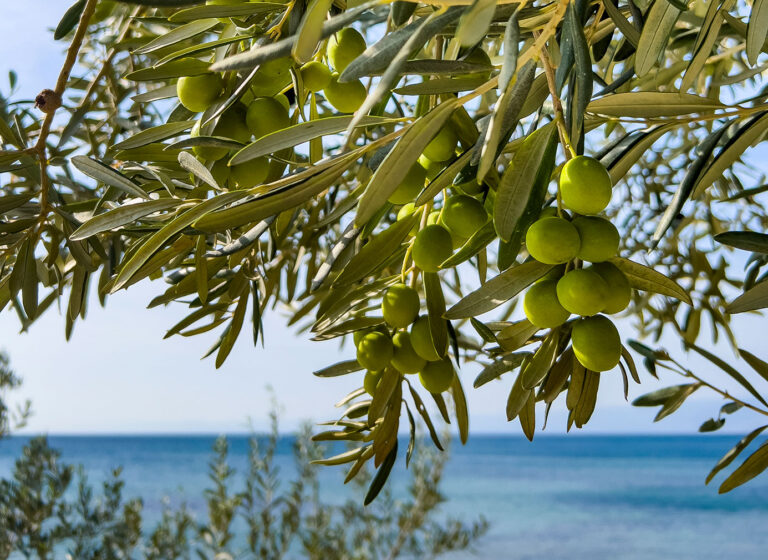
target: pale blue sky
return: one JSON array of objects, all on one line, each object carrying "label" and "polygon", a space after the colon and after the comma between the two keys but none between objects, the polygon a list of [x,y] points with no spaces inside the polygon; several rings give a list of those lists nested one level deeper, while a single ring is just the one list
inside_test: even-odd
[{"label": "pale blue sky", "polygon": [[[273,313],[265,321],[267,349],[254,348],[247,333],[241,337],[226,364],[217,372],[211,359],[200,361],[214,336],[161,340],[166,330],[183,315],[184,306],[146,310],[149,299],[166,288],[164,282],[142,284],[110,298],[105,311],[93,300],[86,320],[79,323],[69,344],[64,341],[64,318],[53,308],[27,333],[19,334],[15,315],[7,310],[0,315],[0,346],[10,352],[15,367],[26,381],[20,395],[33,399],[35,412],[28,431],[57,433],[128,432],[216,432],[244,430],[249,416],[257,427],[263,427],[270,400],[266,387],[271,384],[283,408],[284,428],[294,428],[302,419],[327,420],[336,414],[333,403],[360,384],[361,375],[319,380],[310,374],[314,369],[354,356],[350,345],[341,352],[335,342],[315,343],[286,329],[281,315]],[[54,85],[65,45],[53,42],[48,28],[53,27],[70,3],[62,0],[0,0],[3,14],[0,23],[0,86],[7,93],[6,72],[12,67],[18,72],[21,88],[15,99],[32,98],[39,90]],[[597,411],[584,433],[691,433],[710,415],[716,413],[721,400],[702,391],[673,416],[656,425],[651,422],[655,411],[633,408],[624,402],[618,372],[603,375]],[[506,423],[503,413],[512,376],[474,391],[471,387],[478,366],[465,366],[461,373],[469,399],[472,429],[478,432],[520,433],[518,422]],[[744,316],[735,320],[735,328],[745,347],[764,357],[764,319]],[[727,422],[728,431],[742,431],[755,425],[750,412],[741,412]],[[548,433],[562,433],[565,422],[564,404],[560,402],[550,417]],[[724,376],[701,359],[691,358],[689,363],[700,374],[714,381]],[[632,386],[631,398],[660,385],[642,371],[643,387]],[[722,345],[713,350],[730,362],[734,354]],[[663,377],[664,384],[682,383],[681,379],[672,374]],[[679,353],[675,338],[664,341],[668,350]],[[624,336],[631,336],[631,330],[623,325]]]}]

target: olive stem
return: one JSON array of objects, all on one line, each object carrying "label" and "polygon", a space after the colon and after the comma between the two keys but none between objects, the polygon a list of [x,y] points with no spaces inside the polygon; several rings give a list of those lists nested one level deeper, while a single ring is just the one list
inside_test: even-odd
[{"label": "olive stem", "polygon": [[[555,74],[545,44],[541,49],[539,54],[543,65],[550,94],[552,99],[555,116],[555,121],[558,131],[561,143],[564,149],[566,160],[577,155],[571,144],[570,138],[565,126],[562,103],[556,91]],[[534,37],[539,36],[534,31]]]},{"label": "olive stem", "polygon": [[669,359],[679,368],[679,370],[660,363],[658,365],[670,371],[672,371],[684,377],[688,377],[693,379],[702,385],[717,393],[727,399],[737,403],[746,408],[768,417],[768,411],[755,406],[729,394],[727,391],[722,390],[701,378],[675,360],[671,358]]}]

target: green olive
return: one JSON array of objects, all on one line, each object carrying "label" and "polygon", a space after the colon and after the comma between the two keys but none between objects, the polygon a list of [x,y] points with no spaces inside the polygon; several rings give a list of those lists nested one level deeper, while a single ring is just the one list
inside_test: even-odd
[{"label": "green olive", "polygon": [[443,222],[450,232],[461,238],[467,239],[476,233],[488,220],[488,215],[482,203],[472,197],[465,195],[455,195],[448,198],[445,202],[442,215]]},{"label": "green olive", "polygon": [[364,38],[358,31],[353,28],[345,28],[331,35],[328,41],[327,50],[328,60],[335,71],[339,73],[343,72],[350,63],[364,52],[366,48],[366,43]]},{"label": "green olive", "polygon": [[276,131],[281,130],[290,126],[290,119],[288,111],[280,101],[273,97],[261,97],[253,100],[248,107],[246,118],[246,122],[249,129],[257,140],[259,138]]},{"label": "green olive", "polygon": [[354,80],[350,82],[342,83],[338,81],[338,74],[334,74],[329,83],[323,90],[326,99],[334,108],[343,113],[354,113],[363,103],[367,95],[366,88],[360,80]]},{"label": "green olive", "polygon": [[269,170],[269,161],[267,157],[259,157],[231,167],[230,177],[237,187],[241,189],[250,188],[264,183],[267,177]]},{"label": "green olive", "polygon": [[604,218],[589,216],[581,216],[575,218],[572,223],[578,231],[581,243],[577,257],[585,261],[596,263],[608,260],[617,255],[620,238],[618,231],[614,225]]},{"label": "green olive", "polygon": [[450,126],[444,126],[424,149],[423,154],[426,158],[432,162],[444,162],[453,158],[458,141],[458,137]]},{"label": "green olive", "polygon": [[610,201],[612,192],[612,180],[606,168],[596,159],[586,156],[578,156],[566,162],[561,172],[559,185],[562,201],[565,206],[576,213],[587,215],[597,214],[603,211]]},{"label": "green olive", "polygon": [[209,108],[220,96],[223,87],[223,83],[220,74],[209,73],[197,76],[182,77],[178,79],[176,87],[177,89],[177,95],[181,104],[190,111],[195,113],[202,112]]},{"label": "green olive", "polygon": [[418,292],[414,289],[404,284],[395,284],[387,289],[382,299],[382,313],[387,323],[395,328],[403,328],[408,326],[417,318],[420,308],[420,300]]},{"label": "green olive", "polygon": [[569,318],[570,314],[559,302],[556,288],[558,282],[555,280],[534,283],[526,292],[523,303],[524,312],[529,321],[534,325],[540,328],[552,328],[561,325]]},{"label": "green olive", "polygon": [[560,264],[565,263],[577,256],[580,245],[578,231],[573,224],[563,218],[555,217],[545,217],[534,222],[529,228],[526,234],[526,246],[531,256],[538,261],[547,264]]},{"label": "green olive", "polygon": [[407,374],[413,374],[418,373],[423,369],[427,362],[416,353],[412,345],[410,334],[406,331],[398,331],[393,337],[394,353],[391,362],[392,366],[400,372]]},{"label": "green olive", "polygon": [[625,309],[629,304],[631,297],[631,287],[627,278],[621,270],[611,263],[604,262],[594,264],[591,269],[600,275],[606,283],[608,289],[605,302],[605,306],[602,312],[608,314],[615,314]]},{"label": "green olive", "polygon": [[453,242],[450,233],[442,226],[436,224],[427,226],[418,232],[415,238],[412,249],[412,254],[413,260],[417,267],[426,272],[436,272],[440,269],[440,265],[453,253]]},{"label": "green olive", "polygon": [[414,201],[424,187],[426,176],[426,170],[417,163],[411,166],[411,167],[403,180],[397,188],[388,199],[389,202],[396,205],[405,204]]},{"label": "green olive", "polygon": [[596,316],[582,319],[573,325],[571,336],[573,351],[577,359],[585,368],[597,372],[607,371],[612,369],[619,363],[622,350],[620,335],[614,324],[607,318],[603,316]]},{"label": "green olive", "polygon": [[318,92],[324,89],[330,83],[331,77],[331,73],[327,66],[318,61],[310,61],[302,66],[300,70],[303,84],[306,89],[312,92]]},{"label": "green olive", "polygon": [[431,330],[429,324],[428,316],[420,316],[412,325],[410,331],[411,339],[411,343],[416,353],[425,360],[432,361],[439,360],[447,351],[447,344],[438,352],[432,340]]},{"label": "green olive", "polygon": [[419,378],[424,388],[432,393],[439,394],[449,389],[455,376],[455,371],[449,358],[446,357],[438,361],[432,361],[427,363],[419,374]]},{"label": "green olive", "polygon": [[357,359],[361,366],[372,371],[379,371],[384,369],[390,362],[393,356],[394,350],[393,343],[389,336],[378,332],[372,332],[365,335],[360,341],[357,346]]},{"label": "green olive", "polygon": [[557,296],[562,306],[571,313],[584,316],[590,316],[601,312],[605,307],[609,287],[599,274],[590,269],[577,269],[567,272],[557,283]]}]

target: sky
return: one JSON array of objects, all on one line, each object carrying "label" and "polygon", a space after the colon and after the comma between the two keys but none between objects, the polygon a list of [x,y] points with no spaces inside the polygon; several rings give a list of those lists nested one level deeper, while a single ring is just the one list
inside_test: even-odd
[{"label": "sky", "polygon": [[[354,356],[351,345],[341,349],[336,341],[314,342],[286,327],[283,314],[272,312],[264,321],[266,348],[254,347],[245,329],[225,365],[216,371],[212,359],[200,360],[215,338],[215,334],[162,340],[165,331],[184,315],[184,305],[145,309],[150,300],[167,287],[162,281],[144,282],[108,298],[105,310],[92,300],[85,321],[79,321],[69,342],[64,339],[64,318],[58,310],[50,309],[27,333],[20,333],[17,318],[9,309],[0,314],[0,347],[10,354],[14,368],[25,379],[17,399],[32,399],[34,412],[26,433],[227,433],[247,431],[249,424],[263,430],[274,394],[281,407],[282,429],[293,430],[304,420],[321,421],[335,419],[339,411],[332,405],[361,384],[362,373],[327,380],[314,377],[311,371]],[[64,44],[54,42],[50,32],[70,3],[66,0],[0,0],[0,88],[7,94],[7,70],[16,69],[21,84],[13,99],[31,99],[42,89],[54,85],[63,57]],[[656,409],[636,409],[624,401],[620,374],[616,371],[602,375],[597,411],[582,433],[694,433],[702,421],[716,413],[723,399],[701,390],[676,413],[656,425],[652,422]],[[469,401],[471,431],[520,435],[519,423],[507,423],[503,411],[514,374],[476,390],[471,387],[479,366],[463,366],[460,373]],[[735,331],[744,348],[764,357],[765,319],[749,314],[734,320]],[[674,336],[659,343],[701,375],[742,395],[714,366],[699,358],[683,355]],[[630,399],[659,387],[686,382],[674,374],[665,374],[658,383],[641,368],[642,386],[631,385]],[[754,427],[756,420],[749,411],[742,411],[729,418],[724,431],[741,433]],[[566,417],[564,403],[557,401],[545,433],[563,434]],[[732,350],[723,345],[708,348],[730,362],[736,361]],[[619,325],[624,338],[634,336],[625,321]],[[700,343],[710,340],[705,327]],[[759,390],[766,390],[758,377],[755,382]]]}]

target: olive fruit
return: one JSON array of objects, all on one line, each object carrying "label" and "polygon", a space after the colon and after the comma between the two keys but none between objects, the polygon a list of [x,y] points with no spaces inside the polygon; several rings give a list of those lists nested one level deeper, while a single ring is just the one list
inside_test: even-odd
[{"label": "olive fruit", "polygon": [[213,177],[219,186],[226,186],[230,179],[231,172],[231,168],[227,164],[226,160],[221,159],[216,161],[215,161],[210,170]]},{"label": "olive fruit", "polygon": [[378,385],[382,377],[382,371],[377,372],[367,371],[364,377],[363,384],[363,388],[369,395],[373,396]]},{"label": "olive fruit", "polygon": [[559,302],[557,294],[557,281],[555,280],[534,283],[528,290],[525,295],[523,303],[523,308],[526,316],[531,323],[537,327],[542,328],[550,328],[558,326],[562,324],[569,318],[570,314]]},{"label": "olive fruit", "polygon": [[405,204],[414,201],[423,188],[426,177],[426,170],[417,163],[411,166],[403,180],[388,199],[390,203],[397,205]]},{"label": "olive fruit", "polygon": [[338,81],[338,74],[334,74],[327,86],[323,90],[326,99],[334,108],[343,113],[354,113],[363,103],[367,95],[366,88],[360,80],[354,80],[350,82],[342,83]]},{"label": "olive fruit", "polygon": [[267,134],[286,128],[290,125],[290,119],[288,111],[280,101],[274,97],[260,97],[255,99],[249,104],[246,117],[246,122],[249,129],[257,139],[262,137]]},{"label": "olive fruit", "polygon": [[403,284],[395,284],[387,289],[382,299],[382,313],[387,323],[395,328],[403,328],[408,326],[417,318],[420,307],[420,299],[417,290]]},{"label": "olive fruit", "polygon": [[574,212],[587,215],[596,214],[604,210],[610,201],[612,192],[612,180],[606,168],[596,159],[586,156],[578,156],[568,161],[563,167],[560,177],[559,186],[563,204]]},{"label": "olive fruit", "polygon": [[416,353],[425,360],[432,361],[439,360],[447,351],[447,345],[438,352],[432,340],[431,331],[428,318],[427,316],[421,316],[412,325],[410,331],[410,341]]},{"label": "olive fruit", "polygon": [[393,337],[394,354],[391,360],[391,365],[401,373],[410,374],[419,373],[422,369],[426,365],[427,361],[418,355],[413,348],[410,335],[407,331],[398,331]]},{"label": "olive fruit", "polygon": [[324,89],[330,83],[331,77],[331,73],[327,66],[318,61],[310,61],[303,65],[300,70],[303,84],[306,89],[312,92],[318,92]]},{"label": "olive fruit", "polygon": [[433,161],[429,159],[423,154],[421,154],[418,159],[418,163],[426,170],[427,180],[432,181],[442,172],[445,167],[442,163]]},{"label": "olive fruit", "polygon": [[456,147],[458,142],[458,138],[456,134],[450,126],[444,126],[423,150],[423,155],[432,162],[444,162],[451,159],[454,156]]},{"label": "olive fruit", "polygon": [[453,242],[450,233],[443,226],[435,224],[436,225],[428,225],[417,233],[412,248],[412,255],[414,263],[422,270],[426,272],[437,272],[440,266],[445,260],[451,256],[453,249]]},{"label": "olive fruit", "polygon": [[449,358],[446,357],[438,361],[432,361],[427,363],[419,374],[420,381],[424,388],[433,393],[437,394],[449,389],[453,381],[455,375],[455,371]]},{"label": "olive fruit", "polygon": [[380,325],[375,327],[359,330],[353,332],[353,341],[356,348],[357,346],[364,336],[372,332],[379,332],[388,336],[390,332],[382,325]]},{"label": "olive fruit", "polygon": [[220,74],[209,73],[197,76],[182,77],[178,79],[176,87],[177,91],[177,95],[181,104],[190,111],[196,113],[205,111],[209,107],[218,99],[222,90],[223,84]]},{"label": "olive fruit", "polygon": [[571,337],[574,354],[579,362],[587,369],[598,372],[605,371],[612,369],[618,364],[621,356],[622,348],[619,332],[611,320],[603,316],[596,316],[582,319],[575,323],[572,328]]},{"label": "olive fruit", "polygon": [[599,274],[606,283],[607,287],[607,293],[605,301],[605,306],[602,312],[608,314],[612,314],[617,313],[625,309],[629,303],[631,298],[631,287],[627,278],[623,272],[611,263],[604,262],[595,264],[589,268]]},{"label": "olive fruit", "polygon": [[[244,111],[234,109],[224,113],[219,119],[213,130],[211,135],[221,137],[228,138],[242,143],[246,143],[251,139],[251,134],[244,122],[245,118]],[[214,161],[218,160],[226,156],[229,150],[223,147],[200,146],[196,146],[192,148],[195,155],[203,159]],[[201,126],[202,122],[200,119],[192,129],[191,136],[196,137],[201,135]]]},{"label": "olive fruit", "polygon": [[482,203],[472,197],[465,195],[455,195],[448,198],[445,202],[442,214],[442,220],[451,233],[463,238],[469,238],[483,226],[488,221],[488,215]]},{"label": "olive fruit", "polygon": [[328,60],[336,72],[341,73],[356,58],[366,50],[366,43],[363,37],[358,31],[353,28],[345,28],[331,35],[328,41],[327,50]]},{"label": "olive fruit", "polygon": [[611,222],[601,217],[587,216],[578,216],[572,222],[578,231],[581,243],[577,257],[585,261],[596,263],[608,260],[617,255],[620,238],[618,230]]},{"label": "olive fruit", "polygon": [[393,343],[389,336],[376,331],[365,334],[357,345],[357,361],[365,368],[372,371],[378,371],[384,369],[389,363],[393,356],[394,350]]},{"label": "olive fruit", "polygon": [[231,167],[230,177],[237,187],[241,189],[250,188],[264,183],[267,177],[269,170],[269,161],[267,157],[259,157]]},{"label": "olive fruit", "polygon": [[538,220],[529,227],[526,236],[526,246],[531,256],[538,261],[547,264],[561,264],[569,261],[577,256],[580,246],[580,239],[577,230],[573,224],[564,218],[556,217],[546,217]]},{"label": "olive fruit", "polygon": [[604,309],[608,290],[607,284],[598,273],[590,269],[577,269],[565,273],[557,283],[556,288],[558,299],[563,307],[568,311],[575,314],[585,316],[595,315]]}]

